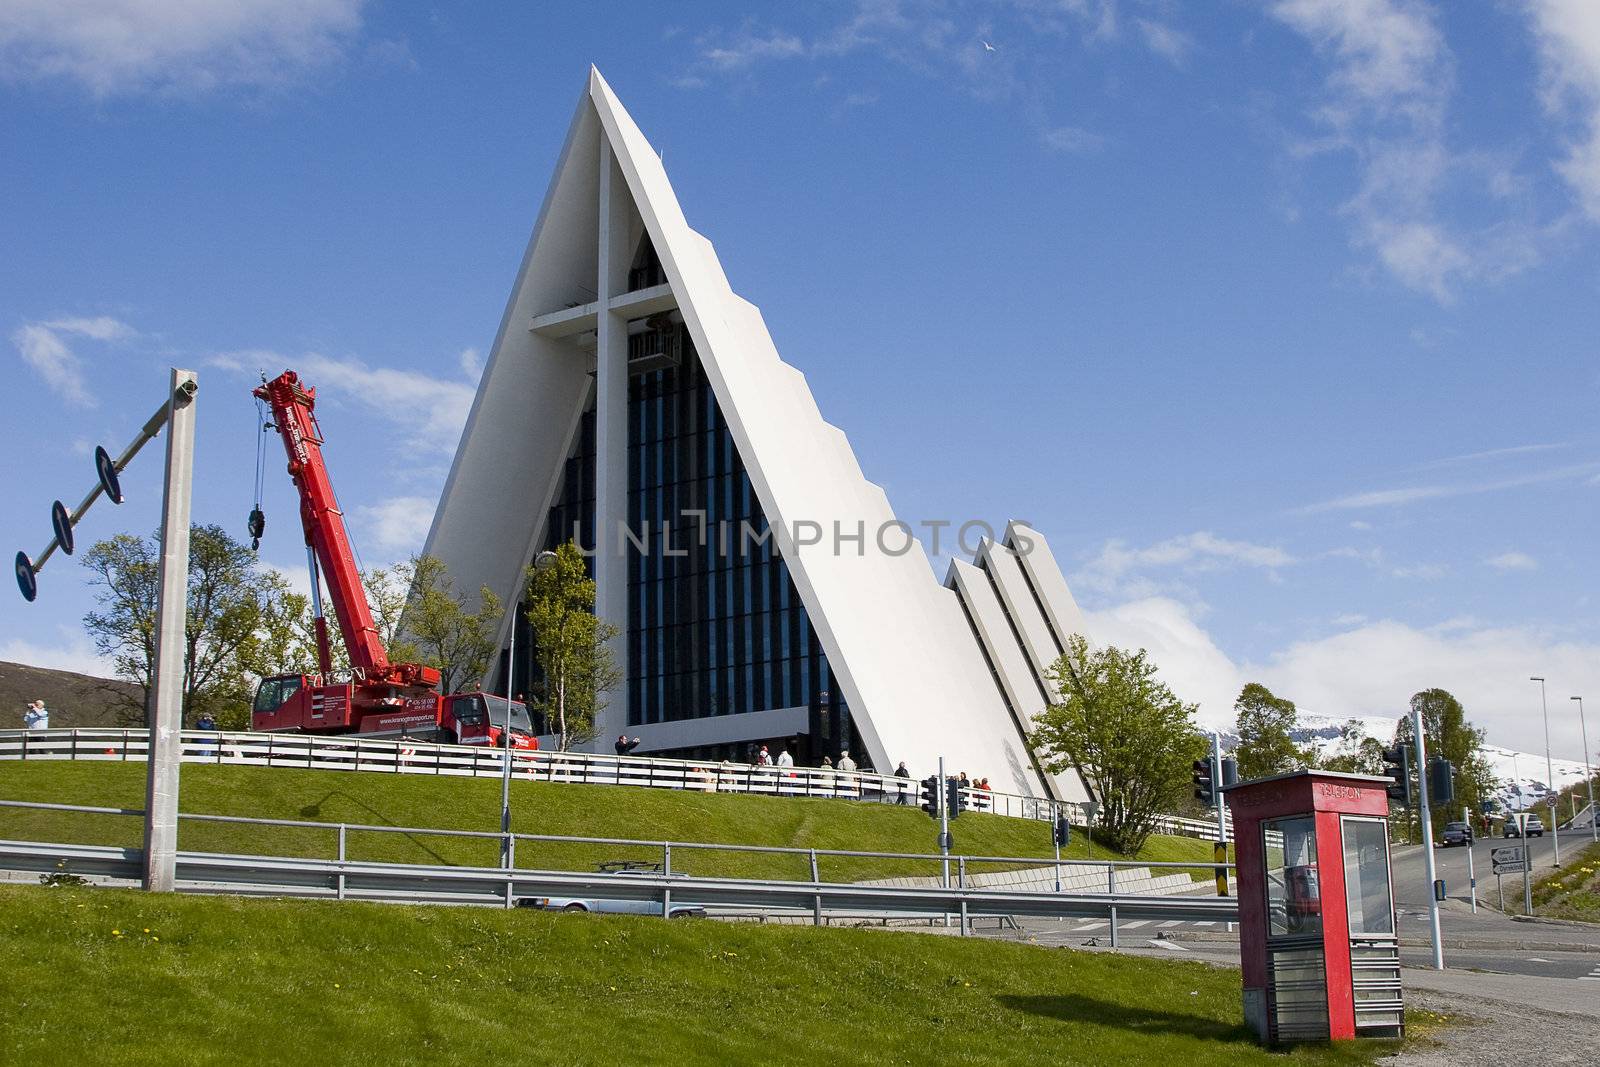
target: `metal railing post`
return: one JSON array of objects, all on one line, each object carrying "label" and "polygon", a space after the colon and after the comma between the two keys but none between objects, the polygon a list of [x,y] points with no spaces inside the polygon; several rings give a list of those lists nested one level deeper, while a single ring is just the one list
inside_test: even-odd
[{"label": "metal railing post", "polygon": [[966,857],[961,855],[958,859],[958,886],[962,891],[960,903],[960,936],[967,936],[969,932],[968,906],[964,890],[966,886]]},{"label": "metal railing post", "polygon": [[[270,768],[272,764],[274,741],[275,734],[269,733],[267,736],[267,761],[266,765]],[[356,769],[359,770],[359,761],[358,759]],[[359,741],[356,743],[359,745]]]},{"label": "metal railing post", "polygon": [[515,836],[508,832],[506,836],[505,859],[507,873],[504,906],[508,910],[513,907],[515,856]]},{"label": "metal railing post", "polygon": [[1115,895],[1116,891],[1115,874],[1115,867],[1113,862],[1107,862],[1107,890],[1108,894]]},{"label": "metal railing post", "polygon": [[[813,899],[813,910],[814,926],[822,926],[822,896],[819,888],[815,893]],[[820,880],[817,853],[813,847],[810,851],[810,867],[811,879],[814,885],[820,885]]]},{"label": "metal railing post", "polygon": [[337,899],[344,900],[346,895],[346,877],[343,866],[347,858],[347,841],[346,826],[343,822],[338,825],[337,840],[337,858],[341,868],[337,876],[336,891]]},{"label": "metal railing post", "polygon": [[1117,916],[1117,907],[1115,903],[1111,903],[1109,910],[1111,947],[1116,950],[1120,947]]},{"label": "metal railing post", "polygon": [[70,743],[70,750],[69,759],[76,761],[78,733],[78,728],[73,728],[71,732]]},{"label": "metal railing post", "polygon": [[29,734],[33,731],[29,730],[22,733],[21,750],[21,759],[25,761],[28,757],[28,750]]},{"label": "metal railing post", "polygon": [[[671,842],[663,842],[663,869],[664,877],[670,879],[672,873],[671,864]],[[671,912],[671,893],[670,884],[664,886],[662,895],[663,905],[663,917],[670,918]]]}]

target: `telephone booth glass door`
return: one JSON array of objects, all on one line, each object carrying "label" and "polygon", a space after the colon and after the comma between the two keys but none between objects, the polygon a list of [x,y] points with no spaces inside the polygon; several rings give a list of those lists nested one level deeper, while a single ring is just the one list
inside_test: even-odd
[{"label": "telephone booth glass door", "polygon": [[1322,905],[1315,816],[1307,815],[1263,821],[1262,827],[1267,889],[1269,990],[1275,1033],[1278,1040],[1325,1039],[1329,1032]]},{"label": "telephone booth glass door", "polygon": [[1350,945],[1355,1024],[1358,1033],[1377,1035],[1398,1035],[1403,1023],[1403,1005],[1391,883],[1386,820],[1368,817],[1342,816],[1340,822]]}]

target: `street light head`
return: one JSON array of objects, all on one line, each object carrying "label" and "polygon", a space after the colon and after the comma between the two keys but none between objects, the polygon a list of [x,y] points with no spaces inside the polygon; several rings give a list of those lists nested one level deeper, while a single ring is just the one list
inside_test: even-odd
[{"label": "street light head", "polygon": [[557,563],[557,556],[555,552],[548,550],[544,550],[537,554],[534,560],[533,565],[536,571],[547,571]]},{"label": "street light head", "polygon": [[1534,681],[1542,683],[1545,682],[1545,678],[1537,676],[1533,676],[1529,678],[1530,681]]}]

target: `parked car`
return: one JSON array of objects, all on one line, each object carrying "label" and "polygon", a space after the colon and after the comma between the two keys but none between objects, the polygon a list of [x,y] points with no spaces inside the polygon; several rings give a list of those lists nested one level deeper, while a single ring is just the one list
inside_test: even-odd
[{"label": "parked car", "polygon": [[[1545,827],[1540,817],[1536,814],[1529,814],[1525,819],[1526,837],[1542,837],[1545,831]],[[1504,836],[1509,838],[1522,836],[1522,831],[1518,828],[1517,817],[1511,815],[1505,823]]]},{"label": "parked car", "polygon": [[[516,906],[548,910],[661,916],[662,908],[660,900],[615,898],[596,895],[576,898],[554,897],[525,897],[516,900]],[[663,872],[662,864],[630,861],[616,861],[597,864],[597,870],[601,873],[628,876],[660,876]],[[675,902],[668,913],[668,918],[705,918],[705,908],[700,904]],[[673,873],[672,878],[685,877],[681,874]]]},{"label": "parked car", "polygon": [[1460,821],[1446,823],[1442,833],[1442,842],[1445,847],[1460,845],[1471,846],[1474,841],[1474,833],[1469,823]]}]

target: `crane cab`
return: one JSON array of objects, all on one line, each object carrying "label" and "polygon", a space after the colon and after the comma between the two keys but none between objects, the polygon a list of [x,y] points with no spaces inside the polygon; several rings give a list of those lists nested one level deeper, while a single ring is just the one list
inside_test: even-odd
[{"label": "crane cab", "polygon": [[450,695],[443,698],[444,712],[440,720],[441,731],[451,735],[457,743],[500,747],[504,745],[503,731],[509,726],[511,733],[511,748],[537,751],[538,743],[527,708],[523,703],[480,691]]}]

